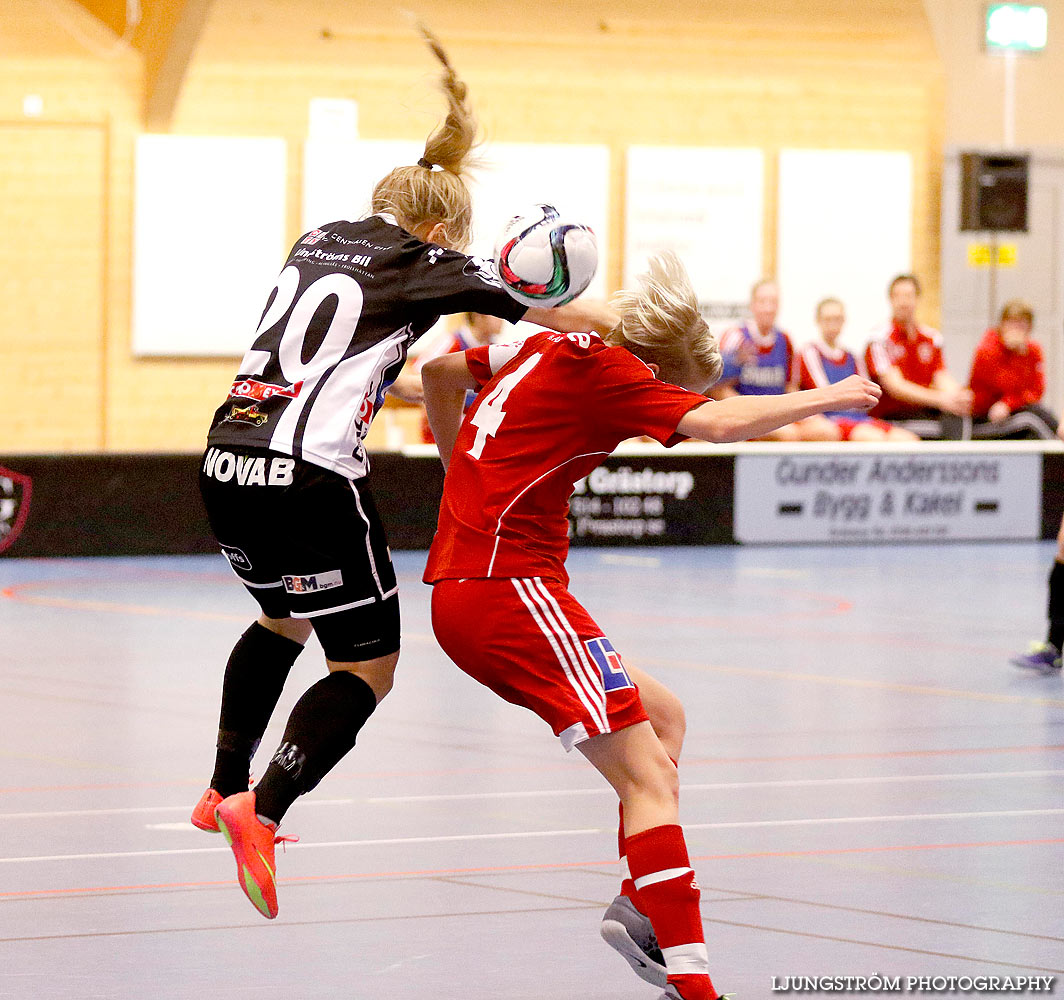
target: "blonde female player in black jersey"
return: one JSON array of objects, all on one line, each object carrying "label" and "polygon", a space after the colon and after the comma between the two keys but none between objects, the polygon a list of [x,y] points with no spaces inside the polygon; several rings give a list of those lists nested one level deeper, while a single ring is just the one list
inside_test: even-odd
[{"label": "blonde female player in black jersey", "polygon": [[[402,369],[408,347],[444,314],[473,311],[516,321],[523,318],[562,331],[610,328],[614,315],[604,304],[573,303],[556,309],[526,309],[507,295],[485,262],[457,252],[471,237],[471,198],[463,178],[478,129],[463,85],[436,38],[422,27],[422,35],[443,67],[442,88],[450,109],[443,123],[430,135],[418,164],[396,167],[376,185],[368,219],[334,222],[300,237],[286,260],[227,399],[215,414],[199,479],[212,530],[231,565],[263,612],[235,645],[224,674],[214,774],[191,819],[199,829],[224,832],[237,859],[239,885],[266,918],[277,916],[274,848],[276,828],[297,797],[313,788],[355,744],[356,735],[391,686],[400,646],[398,590],[383,530],[366,482],[369,463],[362,442],[384,394]],[[249,767],[293,663],[313,629],[323,647],[329,672],[300,697],[261,781],[249,792]]]}]

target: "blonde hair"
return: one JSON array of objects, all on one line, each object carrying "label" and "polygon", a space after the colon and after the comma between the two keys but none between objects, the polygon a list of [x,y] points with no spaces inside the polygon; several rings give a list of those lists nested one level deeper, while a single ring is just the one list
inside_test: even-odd
[{"label": "blonde hair", "polygon": [[375,213],[389,212],[403,228],[411,231],[427,223],[444,225],[444,242],[457,250],[470,244],[472,229],[472,201],[463,176],[474,163],[471,153],[477,141],[477,123],[467,101],[467,87],[458,77],[440,42],[428,28],[419,22],[416,26],[430,49],[444,68],[439,85],[448,103],[448,114],[427,139],[422,158],[418,165],[396,167],[376,184],[372,196],[371,211]]},{"label": "blonde hair", "polygon": [[750,297],[751,303],[761,289],[770,286],[778,290],[778,282],[774,279],[769,277],[765,277],[760,279],[751,286]]},{"label": "blonde hair", "polygon": [[646,363],[658,365],[661,379],[681,385],[694,370],[710,383],[718,381],[722,371],[722,361],[717,342],[700,313],[697,298],[685,268],[675,253],[668,251],[650,258],[648,273],[639,276],[637,290],[621,290],[610,301],[621,317],[620,322],[605,338],[608,343],[626,348]]},{"label": "blonde hair", "polygon": [[1026,322],[1029,326],[1033,326],[1034,318],[1033,308],[1027,301],[1020,299],[1012,299],[1005,303],[1000,313],[1000,322],[1013,321]]},{"label": "blonde hair", "polygon": [[837,305],[845,311],[844,303],[838,298],[833,296],[828,296],[818,302],[815,309],[815,318],[819,320],[825,307],[829,305]]}]

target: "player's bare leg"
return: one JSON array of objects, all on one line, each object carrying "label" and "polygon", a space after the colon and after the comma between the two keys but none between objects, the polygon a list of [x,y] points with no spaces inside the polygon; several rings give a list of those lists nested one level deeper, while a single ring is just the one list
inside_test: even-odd
[{"label": "player's bare leg", "polygon": [[717,994],[710,979],[699,907],[699,893],[678,819],[679,784],[675,765],[648,721],[615,732],[599,735],[579,744],[579,748],[619,794],[625,814],[625,849],[641,912],[645,912],[652,923],[662,955],[667,978],[663,996],[677,1000],[716,1000]]},{"label": "player's bare leg", "polygon": [[[629,870],[626,849],[624,805],[619,806],[618,853],[621,881],[620,892],[605,910],[600,927],[601,937],[623,956],[638,976],[653,985],[663,988],[667,985],[667,969],[650,919],[638,906],[636,889]],[[638,686],[642,703],[654,731],[666,752],[675,764],[679,760],[686,728],[685,712],[679,698],[657,679],[626,662],[625,668],[631,680]]]},{"label": "player's bare leg", "polygon": [[679,761],[686,730],[686,717],[682,703],[678,697],[661,682],[649,674],[633,666],[626,659],[625,668],[630,678],[638,687],[641,701],[656,735],[670,758],[675,762]]},{"label": "player's bare leg", "polygon": [[858,423],[850,432],[848,440],[853,443],[866,443],[883,441],[887,439],[887,432],[876,426],[869,423]]},{"label": "player's bare leg", "polygon": [[832,421],[821,415],[816,415],[802,420],[793,425],[797,430],[799,441],[816,441],[835,442],[840,441],[842,436],[839,427]]},{"label": "player's bare leg", "polygon": [[613,787],[624,805],[626,817],[626,834],[630,837],[657,826],[678,822],[679,785],[676,767],[648,721],[615,732],[599,735],[578,744],[579,749]]},{"label": "player's bare leg", "polygon": [[260,615],[258,619],[258,623],[269,630],[290,640],[305,644],[313,630],[310,620],[288,617],[278,619]]},{"label": "player's bare leg", "polygon": [[893,426],[886,434],[886,440],[891,442],[912,443],[920,440],[919,436],[912,432],[904,428]]},{"label": "player's bare leg", "polygon": [[378,704],[389,693],[393,685],[395,669],[399,658],[399,652],[365,661],[351,662],[326,661],[330,672],[347,671],[359,677],[373,689]]}]

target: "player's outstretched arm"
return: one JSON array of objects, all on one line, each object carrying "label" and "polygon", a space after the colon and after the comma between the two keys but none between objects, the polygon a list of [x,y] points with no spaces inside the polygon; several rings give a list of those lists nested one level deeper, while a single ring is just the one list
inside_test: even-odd
[{"label": "player's outstretched arm", "polygon": [[446,471],[461,426],[466,391],[478,388],[478,383],[470,372],[463,351],[441,356],[428,361],[421,370],[425,406],[430,427],[435,438],[443,465]]},{"label": "player's outstretched arm", "polygon": [[677,425],[677,432],[686,436],[717,443],[735,442],[758,437],[798,420],[830,410],[869,410],[879,399],[882,391],[876,383],[856,374],[828,387],[774,395],[757,395],[735,396],[700,406],[686,414]]},{"label": "player's outstretched arm", "polygon": [[564,305],[551,308],[529,307],[522,320],[562,333],[577,332],[595,332],[601,334],[609,333],[620,321],[620,317],[605,301],[590,299],[585,300],[579,298]]},{"label": "player's outstretched arm", "polygon": [[417,404],[422,404],[424,401],[421,375],[412,364],[407,364],[401,371],[387,391],[391,395],[408,403]]}]

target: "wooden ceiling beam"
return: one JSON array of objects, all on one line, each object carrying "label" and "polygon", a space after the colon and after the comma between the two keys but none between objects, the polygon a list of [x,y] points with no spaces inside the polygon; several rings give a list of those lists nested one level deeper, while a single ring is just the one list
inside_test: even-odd
[{"label": "wooden ceiling beam", "polygon": [[122,37],[126,29],[126,17],[127,11],[126,0],[73,0],[75,5],[85,10],[111,31],[116,37]]},{"label": "wooden ceiling beam", "polygon": [[184,80],[214,0],[142,0],[143,15],[135,36],[135,43],[142,53],[144,60],[144,116],[146,127],[153,131],[168,131]]}]

